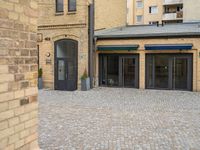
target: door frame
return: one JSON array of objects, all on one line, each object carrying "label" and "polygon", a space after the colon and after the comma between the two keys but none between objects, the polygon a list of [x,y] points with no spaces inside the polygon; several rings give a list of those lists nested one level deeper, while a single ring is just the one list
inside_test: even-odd
[{"label": "door frame", "polygon": [[[135,77],[136,85],[133,87],[130,88],[139,88],[139,66],[140,68],[139,63],[139,54],[119,54],[113,53],[115,54],[110,54],[100,53],[99,56],[99,86],[104,86],[108,87],[106,86],[108,85],[102,85],[102,71],[103,67],[102,58],[106,56],[106,57],[109,56],[118,56],[118,67],[119,73],[118,78],[119,82],[118,86],[115,87],[122,87],[127,88],[129,87],[125,87],[122,83],[122,63],[121,59],[124,58],[134,58],[135,60],[135,66],[136,64],[135,70],[136,74]],[[107,65],[106,68],[106,75],[104,76],[107,76]],[[107,64],[107,60],[106,58],[106,62]],[[107,84],[107,80],[106,83]]]},{"label": "door frame", "polygon": [[[187,59],[187,90],[192,91],[193,89],[192,87],[193,83],[192,85],[193,79],[193,56],[191,55],[177,55],[173,57],[173,60],[171,64],[173,69],[173,64],[174,66],[175,64],[175,62],[177,58],[182,59]],[[182,89],[176,89],[173,76],[173,72],[172,73],[172,80],[170,89],[175,90],[184,90]],[[173,71],[175,70],[171,70]]]},{"label": "door frame", "polygon": [[[57,84],[58,74],[58,63],[57,63],[60,58],[58,58],[57,60],[57,50],[56,46],[58,42],[63,41],[72,41],[76,43],[76,50],[75,48],[76,52],[76,57],[75,55],[76,62],[75,60],[76,66],[76,79],[75,83],[76,85],[76,89],[74,90],[77,90],[78,80],[78,41],[77,41],[73,39],[63,38],[65,39],[61,39],[54,41],[54,90],[61,90],[63,89],[57,89],[57,85],[56,82]],[[66,62],[67,68],[66,67],[67,71],[65,72],[68,72],[68,63],[67,58],[61,58],[62,59]],[[63,90],[65,91],[72,91],[70,90]]]},{"label": "door frame", "polygon": [[[162,54],[154,53],[149,53],[145,55],[145,69],[145,88],[148,89],[166,90],[177,90],[188,91],[192,91],[193,89],[193,53],[180,53],[182,54],[174,53],[160,53]],[[148,83],[147,85],[149,78],[149,70],[148,66],[147,61],[149,58],[148,56],[154,56],[156,55],[164,55],[169,56],[169,74],[168,72],[169,77],[168,84],[168,88],[155,88],[155,59],[151,60],[153,61],[153,65],[152,67],[153,71],[152,76],[153,74],[153,87],[148,87]],[[173,72],[173,65],[175,62],[174,63],[174,58],[186,58],[188,61],[187,68],[189,69],[188,71],[189,73],[187,77],[187,89],[175,89],[173,86],[173,76],[172,78]]]},{"label": "door frame", "polygon": [[122,87],[128,88],[128,86],[125,86],[124,83],[124,70],[123,72],[124,66],[124,58],[131,58],[135,60],[135,86],[133,87],[129,87],[132,88],[139,88],[139,57],[136,55],[121,55],[123,56],[119,56],[119,86]]}]

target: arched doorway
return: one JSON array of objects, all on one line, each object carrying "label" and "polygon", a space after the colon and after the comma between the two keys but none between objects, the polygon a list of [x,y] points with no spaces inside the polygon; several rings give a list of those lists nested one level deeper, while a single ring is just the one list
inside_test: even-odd
[{"label": "arched doorway", "polygon": [[72,91],[77,90],[77,83],[78,65],[78,42],[74,40],[68,39],[63,39],[55,42],[55,90],[61,90]]}]

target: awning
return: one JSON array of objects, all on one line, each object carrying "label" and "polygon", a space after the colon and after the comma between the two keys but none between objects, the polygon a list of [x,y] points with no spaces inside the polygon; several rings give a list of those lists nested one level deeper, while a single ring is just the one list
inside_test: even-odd
[{"label": "awning", "polygon": [[129,51],[132,51],[133,49],[133,51],[138,49],[139,47],[139,45],[99,45],[98,47],[97,45],[97,50],[100,51],[113,51],[118,50],[127,51],[125,50]]},{"label": "awning", "polygon": [[145,46],[145,50],[191,50],[193,46],[193,44],[154,44],[150,45],[152,44],[148,44],[146,45]]}]

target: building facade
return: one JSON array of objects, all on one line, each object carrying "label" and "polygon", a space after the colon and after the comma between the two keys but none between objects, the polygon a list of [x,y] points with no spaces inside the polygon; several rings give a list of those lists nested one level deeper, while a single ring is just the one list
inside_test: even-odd
[{"label": "building facade", "polygon": [[[199,91],[199,69],[196,67],[199,66],[199,24],[184,23],[176,26],[164,24],[160,25],[151,25],[125,26],[125,19],[132,17],[124,15],[124,9],[119,11],[121,15],[118,20],[106,9],[100,10],[106,4],[102,1],[95,1],[95,23],[96,35],[94,39],[97,52],[93,50],[91,58],[89,42],[91,40],[88,33],[89,29],[89,10],[90,2],[70,0],[51,0],[49,5],[49,0],[40,0],[39,4],[40,14],[38,33],[39,65],[43,70],[43,77],[44,87],[59,90],[65,90],[70,91],[77,90],[80,86],[80,79],[85,70],[92,73],[93,80],[92,85],[97,86],[116,86],[146,89],[152,88],[195,91]],[[162,5],[162,9],[169,11],[175,11],[180,6],[182,12],[182,0],[178,1],[178,4],[171,4],[154,1],[148,2],[152,4],[145,5],[142,3],[132,3],[128,0],[129,4],[137,5],[140,9],[136,10],[136,14],[141,15],[151,12],[156,12],[155,8],[150,6]],[[162,12],[159,17],[149,16],[146,22],[152,24],[156,23],[150,20],[158,20],[158,18],[163,18],[164,14]],[[119,33],[119,38],[107,38],[111,32],[114,36]],[[121,10],[121,4],[126,5],[120,1],[114,6]],[[105,38],[101,38],[101,33],[106,34]],[[129,72],[129,67],[134,69]],[[115,7],[113,11],[118,11]],[[129,13],[132,10],[127,9]],[[104,16],[113,16],[110,18]],[[122,26],[120,27],[112,28],[116,26]],[[183,74],[175,74],[178,72]],[[156,37],[151,36],[156,34]],[[130,38],[125,38],[127,36]]]},{"label": "building facade", "polygon": [[39,0],[39,9],[38,32],[38,37],[39,61],[39,65],[43,70],[43,79],[44,87],[53,89],[62,90],[76,90],[80,83],[80,79],[85,70],[89,71],[88,70],[88,16],[89,2],[87,1],[77,0]]},{"label": "building facade", "polygon": [[193,91],[200,91],[200,42],[200,29],[198,23],[194,24],[189,23],[187,24],[183,24],[159,26],[155,25],[135,26],[120,27],[109,30],[104,30],[96,32],[96,57],[95,78],[97,86],[120,87],[148,89],[182,90]]},{"label": "building facade", "polygon": [[0,150],[16,150],[20,149],[31,150],[31,149],[38,150],[38,134],[37,130],[38,122],[38,104],[37,97],[38,93],[37,86],[37,76],[38,72],[37,57],[37,11],[38,11],[37,0],[20,0],[16,1],[0,0],[0,48],[1,46],[0,55]]},{"label": "building facade", "polygon": [[199,0],[194,0],[190,1],[186,0],[183,0],[185,6],[186,6],[188,7],[183,7],[183,21],[186,22],[192,22],[199,21],[200,19],[200,10],[199,12],[200,8],[200,4]]},{"label": "building facade", "polygon": [[195,0],[190,1],[186,0],[150,0],[152,1],[144,0],[128,0],[127,7],[128,11],[127,24],[131,25],[136,24],[145,24],[170,23],[179,23],[183,22],[200,21],[199,12],[197,11],[200,6],[200,3]]},{"label": "building facade", "polygon": [[[38,37],[39,61],[39,65],[43,70],[43,79],[44,87],[47,88],[65,90],[74,90],[78,88],[80,84],[80,79],[85,70],[89,71],[89,64],[88,66],[89,56],[89,39],[88,35],[89,25],[89,5],[93,2],[89,1],[75,0],[39,0],[39,9],[38,32]],[[95,0],[95,28],[96,30],[120,26],[124,26],[126,23],[126,1],[122,0],[117,1],[113,0]],[[64,49],[69,49],[65,56],[59,56],[64,54]],[[70,83],[69,87],[64,87],[65,83]],[[64,70],[64,68],[68,68],[68,70]]]},{"label": "building facade", "polygon": [[110,28],[121,26],[125,26],[126,24],[126,15],[127,17],[126,2],[127,4],[126,0],[95,0],[95,29],[97,30],[101,29]]}]

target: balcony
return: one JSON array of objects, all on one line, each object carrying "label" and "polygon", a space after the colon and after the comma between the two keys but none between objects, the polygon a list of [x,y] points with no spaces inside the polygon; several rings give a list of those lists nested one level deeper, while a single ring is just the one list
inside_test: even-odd
[{"label": "balcony", "polygon": [[172,5],[183,4],[183,0],[163,0],[163,5]]},{"label": "balcony", "polygon": [[182,20],[183,18],[183,12],[181,11],[173,13],[164,13],[163,16],[163,20],[162,18],[163,21],[174,20]]}]

